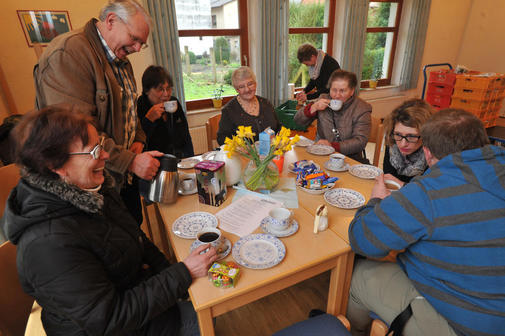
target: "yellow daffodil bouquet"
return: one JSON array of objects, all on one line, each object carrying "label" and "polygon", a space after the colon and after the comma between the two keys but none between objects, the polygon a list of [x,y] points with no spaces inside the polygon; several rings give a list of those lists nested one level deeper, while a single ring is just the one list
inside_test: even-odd
[{"label": "yellow daffodil bouquet", "polygon": [[279,156],[292,149],[292,147],[299,139],[299,135],[290,138],[291,131],[283,126],[271,142],[268,154],[265,156],[260,156],[254,141],[255,134],[250,126],[239,126],[235,136],[231,139],[227,137],[225,141],[224,149],[229,157],[236,153],[249,159],[253,163],[249,165],[254,168],[248,170],[249,166],[244,173],[244,183],[247,188],[251,190],[255,190],[263,188],[270,190],[274,188],[279,182],[279,171],[275,168],[269,168],[269,165],[276,156]]}]

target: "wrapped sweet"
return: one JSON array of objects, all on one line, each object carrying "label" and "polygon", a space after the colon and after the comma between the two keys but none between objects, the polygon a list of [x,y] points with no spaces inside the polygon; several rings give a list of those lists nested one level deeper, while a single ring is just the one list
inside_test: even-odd
[{"label": "wrapped sweet", "polygon": [[224,288],[230,288],[235,286],[238,279],[239,274],[240,270],[237,264],[233,262],[227,262],[221,263],[215,262],[210,268],[208,272],[208,279],[212,282],[214,286]]}]

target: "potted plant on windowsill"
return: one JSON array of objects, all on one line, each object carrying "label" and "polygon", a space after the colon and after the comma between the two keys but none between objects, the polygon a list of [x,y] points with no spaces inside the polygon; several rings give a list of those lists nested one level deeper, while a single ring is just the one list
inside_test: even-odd
[{"label": "potted plant on windowsill", "polygon": [[222,95],[224,91],[223,84],[220,84],[220,86],[216,88],[213,92],[212,96],[212,100],[214,108],[221,108],[222,104]]},{"label": "potted plant on windowsill", "polygon": [[375,68],[372,74],[372,78],[369,81],[369,87],[372,89],[376,89],[378,82],[382,77],[382,66],[381,68],[380,66]]}]

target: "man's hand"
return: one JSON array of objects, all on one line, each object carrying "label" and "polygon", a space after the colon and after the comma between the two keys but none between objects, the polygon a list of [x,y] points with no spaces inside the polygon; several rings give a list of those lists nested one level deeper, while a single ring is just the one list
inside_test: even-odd
[{"label": "man's hand", "polygon": [[303,104],[307,99],[307,95],[306,94],[303,90],[298,93],[297,92],[296,99],[297,99],[299,104]]},{"label": "man's hand", "polygon": [[160,118],[163,114],[165,112],[164,105],[163,103],[158,103],[160,104],[153,105],[146,114],[145,117],[151,121],[152,122],[153,122]]},{"label": "man's hand", "polygon": [[391,194],[391,193],[387,188],[384,182],[384,176],[385,175],[381,174],[377,177],[376,176],[376,181],[372,190],[371,194],[371,198],[378,198],[383,199]]},{"label": "man's hand", "polygon": [[130,147],[130,151],[135,152],[133,153],[138,154],[142,153],[143,147],[144,149],[144,144],[140,142],[134,142]]},{"label": "man's hand", "polygon": [[149,151],[136,155],[129,167],[128,170],[132,172],[139,177],[146,180],[152,180],[156,174],[160,165],[159,161],[155,157],[163,156],[163,153],[156,151]]},{"label": "man's hand", "polygon": [[[204,244],[194,249],[191,253],[183,262],[188,269],[193,279],[204,276],[206,276],[211,265],[217,258],[217,253],[216,249],[209,244]],[[209,250],[205,253],[201,254],[199,253],[207,249]]]},{"label": "man's hand", "polygon": [[316,144],[330,146],[330,147],[332,146],[330,142],[328,140],[324,139],[321,139],[317,141]]}]

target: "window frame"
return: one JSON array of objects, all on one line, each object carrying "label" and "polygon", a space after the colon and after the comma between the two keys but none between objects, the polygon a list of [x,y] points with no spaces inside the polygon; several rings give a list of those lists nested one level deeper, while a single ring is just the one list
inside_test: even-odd
[{"label": "window frame", "polygon": [[[240,61],[241,65],[248,65],[249,57],[248,21],[247,0],[237,0],[239,21],[239,27],[235,29],[182,29],[178,30],[178,37],[196,37],[219,36],[239,36],[241,56]],[[188,111],[191,110],[209,108],[213,106],[211,98],[206,98],[204,99],[190,100],[186,102],[186,107]],[[223,96],[223,104],[225,104],[235,96]]]},{"label": "window frame", "polygon": [[[402,12],[403,4],[403,0],[372,0],[369,2],[382,2],[397,3],[398,5],[396,14],[395,23],[394,27],[366,27],[366,34],[371,33],[379,33],[384,32],[388,33],[393,32],[393,39],[391,47],[391,54],[389,60],[387,77],[380,79],[377,83],[377,87],[383,86],[387,86],[391,85],[391,80],[392,76],[398,38],[400,27],[400,21]],[[361,80],[360,87],[363,88],[370,88],[369,81],[368,79],[366,80]],[[361,56],[364,57],[364,55]]]},{"label": "window frame", "polygon": [[[288,28],[288,35],[295,34],[327,34],[327,39],[326,44],[327,48],[326,52],[329,56],[333,56],[333,50],[334,30],[335,26],[336,6],[336,0],[328,0],[329,2],[328,25],[325,27],[298,27]],[[304,87],[295,87],[296,92],[300,91]]]}]

